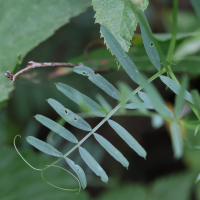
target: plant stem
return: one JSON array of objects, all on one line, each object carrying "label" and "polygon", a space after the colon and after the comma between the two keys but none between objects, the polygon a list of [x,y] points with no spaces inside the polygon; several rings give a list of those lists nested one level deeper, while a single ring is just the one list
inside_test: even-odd
[{"label": "plant stem", "polygon": [[[121,103],[115,107],[99,124],[90,132],[76,145],[61,158],[56,161],[50,165],[49,164],[46,168],[42,169],[44,170],[48,168],[52,165],[54,165],[64,158],[65,158],[77,148],[95,132],[99,128],[116,112],[118,111],[116,110],[119,110],[122,104]],[[151,82],[161,75],[166,72],[166,69],[164,68],[158,72],[150,78],[148,80],[149,84]],[[140,90],[144,87],[140,85],[139,87],[132,92],[132,95],[134,95],[140,91]],[[130,96],[129,99],[127,99],[125,103],[130,99]]]},{"label": "plant stem", "polygon": [[177,21],[178,5],[178,0],[173,0],[173,28],[172,37],[171,39],[169,48],[167,56],[167,62],[170,63],[171,61],[172,55],[173,55],[176,42],[177,28]]}]

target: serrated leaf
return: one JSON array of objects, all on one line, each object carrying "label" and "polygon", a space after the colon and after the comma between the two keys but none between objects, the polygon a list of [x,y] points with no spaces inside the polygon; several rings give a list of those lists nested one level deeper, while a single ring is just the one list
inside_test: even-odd
[{"label": "serrated leaf", "polygon": [[178,126],[175,122],[172,122],[170,125],[170,129],[172,141],[172,146],[174,154],[174,157],[177,159],[181,158],[183,154],[183,148],[181,139],[180,132]]},{"label": "serrated leaf", "polygon": [[[170,118],[173,118],[173,114],[171,112],[164,104],[164,102],[162,98],[156,89],[153,85],[153,84],[147,82],[147,79],[143,76],[141,76],[141,78],[142,86],[144,87],[144,91],[149,95],[145,95],[145,99],[147,100],[148,99],[147,103],[148,102],[150,102],[153,106],[157,112],[158,112],[163,116]],[[140,94],[138,93],[140,97],[141,93]]]},{"label": "serrated leaf", "polygon": [[54,147],[47,143],[32,136],[27,136],[29,137],[26,137],[27,142],[39,150],[49,155],[51,155],[57,157],[62,157],[63,155],[63,154],[54,148]]},{"label": "serrated leaf", "polygon": [[109,103],[105,100],[103,96],[99,94],[98,95],[97,93],[96,98],[99,102],[100,104],[103,108],[103,110],[104,108],[106,112],[109,113],[111,112],[112,108]]},{"label": "serrated leaf", "polygon": [[194,104],[196,109],[197,109],[200,115],[200,97],[199,92],[195,89],[196,90],[192,90],[191,92]]},{"label": "serrated leaf", "polygon": [[87,182],[84,171],[83,170],[80,166],[74,163],[71,159],[67,158],[65,159],[68,164],[73,170],[77,175],[80,181],[82,188],[85,189],[87,185]]},{"label": "serrated leaf", "polygon": [[181,82],[181,87],[179,88],[178,95],[177,94],[175,100],[175,104],[174,113],[176,118],[179,119],[180,119],[182,111],[184,104],[184,97],[185,91],[187,88],[188,84],[188,80],[187,76],[184,76]]},{"label": "serrated leaf", "polygon": [[120,125],[116,122],[112,120],[108,120],[109,125],[114,129],[117,133],[131,148],[140,156],[145,158],[146,160],[146,154],[147,154],[143,147],[127,132],[129,131],[127,131]]},{"label": "serrated leaf", "polygon": [[85,76],[89,78],[88,79],[96,85],[103,90],[109,95],[115,99],[119,100],[120,98],[118,90],[109,82],[104,78],[100,75],[95,73],[91,68],[83,66],[77,66],[72,69],[75,73],[81,74]]},{"label": "serrated leaf", "polygon": [[157,129],[161,127],[164,123],[164,120],[162,116],[156,114],[152,116],[154,117],[151,118],[151,123],[153,128]]},{"label": "serrated leaf", "polygon": [[[130,41],[137,26],[138,20],[133,11],[134,11],[135,3],[140,9],[145,10],[148,5],[148,0],[143,0],[139,1],[133,0],[127,0],[119,1],[113,0],[107,1],[97,0],[93,0],[92,2],[95,12],[96,10],[95,18],[96,18],[95,22],[105,26],[110,27],[109,28],[116,39],[120,44],[124,50],[124,51],[128,52],[130,45]],[[106,37],[105,36],[104,31],[102,36]],[[110,44],[108,43],[107,47],[110,47]]]},{"label": "serrated leaf", "polygon": [[85,131],[91,131],[92,129],[90,125],[83,119],[79,116],[70,110],[66,108],[60,103],[57,101],[53,99],[47,99],[48,103],[52,106],[57,113],[70,124],[76,127],[77,128],[78,128]]},{"label": "serrated leaf", "polygon": [[[181,87],[179,84],[168,77],[164,76],[160,76],[161,81],[169,87],[174,93],[178,95],[179,91]],[[189,92],[185,90],[184,99],[185,99],[194,104],[192,97],[192,96]]]},{"label": "serrated leaf", "polygon": [[85,162],[90,168],[97,176],[100,176],[102,181],[107,183],[108,181],[108,177],[104,170],[102,168],[97,162],[91,155],[89,152],[82,147],[79,147],[79,152],[82,158]]},{"label": "serrated leaf", "polygon": [[128,168],[129,164],[128,160],[123,156],[121,152],[116,149],[110,142],[100,135],[96,133],[94,133],[95,140],[96,139],[99,143],[100,145],[104,147],[106,151],[118,161],[125,167]]},{"label": "serrated leaf", "polygon": [[100,29],[104,35],[105,39],[111,50],[111,51],[116,57],[124,69],[133,81],[137,83],[138,85],[140,82],[140,76],[139,72],[137,68],[133,62],[125,52],[114,36],[112,34],[109,29],[105,26],[102,25]]},{"label": "serrated leaf", "polygon": [[35,118],[35,119],[54,132],[58,134],[65,139],[69,141],[74,143],[78,143],[78,141],[76,137],[69,131],[59,124],[52,120],[44,116],[40,115],[36,115]]},{"label": "serrated leaf", "polygon": [[12,0],[5,1],[1,0],[0,13],[1,13],[0,32],[0,98],[0,102],[2,102],[9,98],[9,94],[14,88],[14,84],[5,77],[5,72],[7,71],[14,72],[16,64],[18,61],[17,57],[21,54],[21,58],[25,57],[27,53],[35,47],[40,43],[48,38],[54,34],[57,29],[68,23],[71,17],[74,17],[85,11],[91,4],[91,0],[83,0],[80,4],[79,0],[68,1],[62,0],[57,1],[51,0],[46,1],[46,0],[35,1],[27,0],[22,0],[18,1]]},{"label": "serrated leaf", "polygon": [[[140,18],[139,16],[139,23],[141,32],[144,45],[146,51],[149,58],[151,62],[156,68],[156,69],[160,70],[161,67],[160,58],[156,48],[153,42],[148,34],[148,32],[147,32],[145,27]],[[151,29],[145,16],[143,11],[140,10],[139,12],[140,12],[145,22],[146,22],[146,26],[149,30],[151,33]]]},{"label": "serrated leaf", "polygon": [[59,83],[57,83],[56,86],[59,91],[60,91],[70,99],[76,103],[80,106],[82,107],[86,106],[88,108],[89,112],[97,116],[101,117],[105,117],[106,115],[106,114],[103,110],[101,106],[91,99],[85,95],[81,93],[75,89],[65,84]]}]

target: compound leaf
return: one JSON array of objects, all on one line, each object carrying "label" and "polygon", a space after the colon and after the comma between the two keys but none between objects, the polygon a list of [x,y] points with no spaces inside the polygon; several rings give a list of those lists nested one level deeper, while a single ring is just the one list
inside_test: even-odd
[{"label": "compound leaf", "polygon": [[63,155],[63,154],[54,148],[54,147],[47,143],[32,136],[27,136],[29,137],[26,137],[27,142],[39,150],[49,155],[51,155],[57,157],[62,157]]},{"label": "compound leaf", "polygon": [[109,95],[115,99],[119,100],[120,98],[119,92],[118,91],[113,85],[100,75],[95,73],[93,70],[88,67],[82,66],[77,66],[73,68],[73,71],[79,74],[81,74],[87,77],[88,77],[88,79],[96,85],[103,90]]},{"label": "compound leaf", "polygon": [[48,103],[52,106],[57,113],[70,124],[76,127],[85,131],[91,131],[92,128],[91,127],[86,121],[76,114],[70,110],[66,108],[60,103],[57,101],[53,99],[47,99]]},{"label": "compound leaf", "polygon": [[82,188],[85,189],[87,185],[86,177],[84,172],[82,168],[78,165],[74,163],[71,159],[67,158],[65,159],[68,164],[73,170],[77,175],[81,183]]},{"label": "compound leaf", "polygon": [[59,91],[60,91],[70,99],[76,103],[80,106],[84,108],[85,107],[87,107],[89,111],[89,112],[97,116],[101,117],[105,117],[106,115],[105,111],[104,113],[102,107],[94,101],[85,95],[81,93],[75,89],[65,84],[59,83],[57,83],[56,86]]},{"label": "compound leaf", "polygon": [[91,155],[89,152],[82,147],[79,147],[79,152],[82,158],[85,162],[97,176],[100,176],[102,181],[107,183],[108,181],[108,177],[104,170],[102,168],[97,162]]},{"label": "compound leaf", "polygon": [[95,140],[96,139],[99,143],[100,145],[104,147],[106,151],[118,161],[125,167],[128,168],[129,164],[128,160],[123,156],[121,152],[116,149],[110,142],[100,135],[96,133],[94,133]]},{"label": "compound leaf", "polygon": [[76,137],[69,131],[59,124],[52,120],[44,116],[40,115],[36,115],[35,117],[37,121],[38,121],[48,128],[62,137],[67,140],[74,143],[78,143],[78,141]]},{"label": "compound leaf", "polygon": [[145,158],[146,160],[146,154],[147,154],[143,147],[126,131],[123,127],[116,122],[112,120],[108,120],[109,125],[114,129],[117,133],[131,148],[140,156]]}]

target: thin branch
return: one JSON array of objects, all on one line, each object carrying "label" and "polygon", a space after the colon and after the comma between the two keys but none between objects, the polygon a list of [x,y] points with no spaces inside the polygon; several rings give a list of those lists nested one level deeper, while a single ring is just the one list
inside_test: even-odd
[{"label": "thin branch", "polygon": [[72,68],[76,66],[83,66],[83,63],[79,62],[81,63],[76,64],[68,63],[64,63],[50,62],[46,62],[40,63],[32,61],[30,61],[26,67],[26,68],[23,69],[19,71],[15,74],[14,75],[8,71],[5,74],[6,77],[11,78],[9,79],[13,82],[15,82],[15,81],[17,77],[18,76],[23,73],[31,69],[42,67],[50,67],[57,66],[68,67]]}]

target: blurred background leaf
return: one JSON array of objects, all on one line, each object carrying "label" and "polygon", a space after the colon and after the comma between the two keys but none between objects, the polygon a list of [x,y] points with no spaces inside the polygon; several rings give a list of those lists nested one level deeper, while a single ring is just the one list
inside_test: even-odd
[{"label": "blurred background leaf", "polygon": [[8,71],[15,72],[15,65],[18,61],[18,56],[21,54],[22,58],[32,49],[52,35],[53,35],[56,30],[65,24],[68,23],[70,18],[80,14],[88,8],[91,4],[91,0],[83,0],[81,4],[77,1],[67,1],[61,0],[57,1],[49,0],[34,1],[28,0],[22,0],[18,1],[10,0],[6,1],[0,0],[0,19],[1,17],[0,25],[1,29],[0,30],[0,102],[5,101],[8,97],[9,93],[13,90],[13,84],[9,81],[5,79],[5,72]]}]

